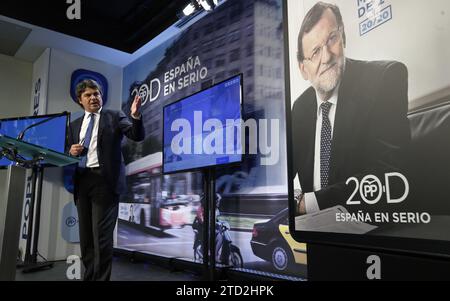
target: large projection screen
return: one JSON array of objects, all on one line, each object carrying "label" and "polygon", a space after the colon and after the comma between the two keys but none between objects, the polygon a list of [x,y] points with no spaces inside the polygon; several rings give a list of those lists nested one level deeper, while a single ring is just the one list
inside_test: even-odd
[{"label": "large projection screen", "polygon": [[290,229],[298,241],[404,251],[448,256],[450,252],[450,171],[450,138],[450,18],[450,1],[436,0],[432,4],[418,0],[409,1],[397,0],[358,1],[336,0],[329,2],[286,0],[285,25],[287,38],[286,53],[289,79],[287,83],[287,125]]}]

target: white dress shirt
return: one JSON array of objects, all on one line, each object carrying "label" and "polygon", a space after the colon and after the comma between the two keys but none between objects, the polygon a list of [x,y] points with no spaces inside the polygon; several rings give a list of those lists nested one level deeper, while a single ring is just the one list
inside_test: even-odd
[{"label": "white dress shirt", "polygon": [[[99,164],[97,150],[97,144],[99,124],[101,108],[97,113],[93,113],[95,116],[95,120],[94,124],[90,143],[87,155],[86,166],[88,168],[99,167]],[[80,133],[80,141],[83,141],[86,135],[87,130],[90,122],[90,117],[89,117],[91,113],[85,111],[84,117],[81,128]]]},{"label": "white dress shirt", "polygon": [[[321,107],[322,101],[316,91],[317,107],[317,118],[316,123],[315,142],[314,163],[313,186],[313,190],[317,191],[321,189],[320,171],[320,157],[321,159],[320,152],[321,133],[322,127],[322,112]],[[338,94],[339,86],[338,86],[331,97],[328,102],[332,104],[330,108],[329,114],[329,118],[331,126],[331,137],[333,140],[334,126],[335,118],[338,98]],[[319,211],[320,209],[318,205],[317,199],[314,192],[309,193],[305,193],[305,205],[306,213],[311,213]]]}]

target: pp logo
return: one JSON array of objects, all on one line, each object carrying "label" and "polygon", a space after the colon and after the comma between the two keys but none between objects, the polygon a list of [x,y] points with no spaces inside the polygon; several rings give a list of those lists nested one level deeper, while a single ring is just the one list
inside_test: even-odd
[{"label": "pp logo", "polygon": [[362,179],[360,187],[360,194],[363,200],[364,201],[368,204],[373,204],[377,203],[380,199],[382,195],[382,191],[383,187],[381,181],[376,177],[372,175],[368,175]]},{"label": "pp logo", "polygon": [[150,87],[146,84],[144,84],[140,86],[139,89],[137,88],[134,89],[131,94],[133,96],[138,95],[141,97],[142,101],[141,105],[145,105],[148,102],[151,95],[150,91]]},{"label": "pp logo", "polygon": [[159,96],[161,91],[161,83],[159,79],[155,78],[148,83],[144,83],[140,86],[133,89],[130,96],[134,97],[138,94],[140,96],[142,100],[142,104],[140,105],[144,106],[147,102],[151,103],[155,101]]},{"label": "pp logo", "polygon": [[69,216],[66,220],[65,222],[66,226],[72,228],[70,227],[74,227],[77,223],[77,219],[75,217],[71,216]]},{"label": "pp logo", "polygon": [[139,96],[143,99],[142,104],[148,103],[147,102],[150,96],[150,93],[148,85],[144,84],[139,89]]},{"label": "pp logo", "polygon": [[80,280],[81,278],[81,264],[79,256],[73,255],[72,255],[67,258],[66,263],[70,265],[67,269],[66,274],[67,279],[72,280]]}]

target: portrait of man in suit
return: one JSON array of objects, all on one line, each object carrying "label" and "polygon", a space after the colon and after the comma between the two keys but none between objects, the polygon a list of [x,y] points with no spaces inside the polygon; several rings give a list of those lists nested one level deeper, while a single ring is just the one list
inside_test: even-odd
[{"label": "portrait of man in suit", "polygon": [[345,205],[355,189],[354,185],[347,185],[347,180],[352,177],[359,179],[370,174],[382,177],[385,172],[400,172],[402,168],[402,153],[410,142],[410,131],[407,117],[408,101],[408,71],[404,64],[394,61],[361,61],[345,57],[346,36],[344,24],[339,8],[334,5],[322,2],[318,2],[306,13],[298,35],[297,52],[297,64],[303,79],[309,82],[311,86],[296,99],[292,109],[292,152],[293,176],[298,178],[302,190],[295,190],[296,215],[310,214],[337,205]]},{"label": "portrait of man in suit", "polygon": [[74,198],[78,213],[81,254],[85,269],[83,280],[110,280],[113,252],[113,233],[118,215],[119,194],[126,192],[125,171],[121,149],[123,135],[135,141],[142,141],[145,136],[142,117],[140,112],[141,100],[137,95],[131,107],[131,118],[127,117],[123,112],[104,109],[102,99],[102,90],[98,83],[91,79],[87,79],[80,82],[76,88],[76,94],[79,104],[85,111],[84,115],[70,124],[68,136],[68,151],[71,156],[75,156],[81,159],[73,176],[74,188]]}]

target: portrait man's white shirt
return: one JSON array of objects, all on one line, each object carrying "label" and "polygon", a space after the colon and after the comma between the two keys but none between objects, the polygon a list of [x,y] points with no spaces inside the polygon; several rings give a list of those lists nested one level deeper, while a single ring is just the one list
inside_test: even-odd
[{"label": "portrait man's white shirt", "polygon": [[[322,125],[322,111],[320,106],[323,102],[319,96],[319,95],[316,91],[317,107],[317,114],[316,125],[315,140],[314,163],[313,186],[314,191],[317,191],[321,189],[320,172],[320,148]],[[331,126],[331,137],[333,138],[335,118],[338,98],[339,85],[334,91],[328,102],[332,104],[330,108],[329,114],[329,118]],[[305,203],[306,213],[311,213],[319,211],[320,209],[318,205],[317,199],[314,192],[309,193],[305,193]]]}]

